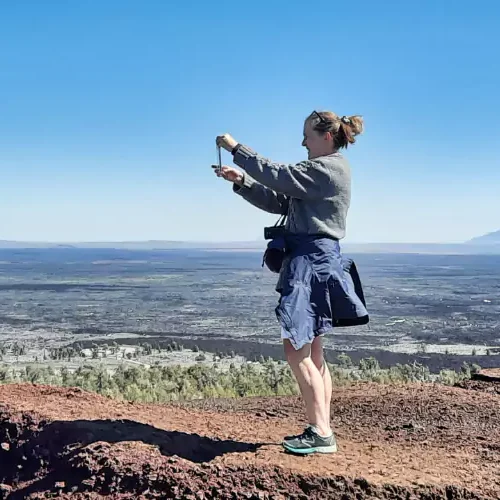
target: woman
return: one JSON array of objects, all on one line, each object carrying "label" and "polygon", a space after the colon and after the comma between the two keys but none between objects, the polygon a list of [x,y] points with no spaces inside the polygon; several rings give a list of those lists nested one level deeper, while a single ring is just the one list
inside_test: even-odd
[{"label": "woman", "polygon": [[276,290],[281,294],[276,312],[280,325],[286,358],[297,380],[305,405],[309,424],[301,435],[285,437],[283,445],[287,451],[303,454],[315,453],[331,453],[337,451],[336,439],[330,425],[331,377],[323,355],[321,336],[333,327],[367,323],[368,317],[361,288],[355,285],[340,253],[339,240],[345,236],[346,220],[351,194],[351,177],[348,162],[339,151],[355,141],[355,136],[362,132],[363,122],[360,116],[340,117],[332,112],[314,112],[305,120],[302,145],[308,150],[308,160],[294,165],[276,164],[262,157],[227,134],[217,137],[217,145],[232,153],[235,162],[243,171],[224,165],[217,175],[233,183],[234,191],[255,206],[268,212],[287,216],[285,227],[286,256],[282,264]]}]

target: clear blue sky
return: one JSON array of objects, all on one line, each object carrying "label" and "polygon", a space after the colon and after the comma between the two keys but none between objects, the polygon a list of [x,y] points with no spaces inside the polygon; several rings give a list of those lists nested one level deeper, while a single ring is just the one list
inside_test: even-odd
[{"label": "clear blue sky", "polygon": [[189,240],[255,240],[261,238],[263,225],[273,223],[276,218],[258,211],[233,194],[228,183],[216,178],[209,166],[215,161],[215,135],[227,132],[275,161],[298,162],[306,156],[301,144],[303,119],[315,108],[365,116],[366,132],[348,154],[353,169],[353,192],[346,242],[455,242],[500,228],[500,2],[422,1],[293,2],[289,1],[218,2],[116,1],[29,1],[0,3],[0,239],[59,241],[92,241],[164,239]]}]

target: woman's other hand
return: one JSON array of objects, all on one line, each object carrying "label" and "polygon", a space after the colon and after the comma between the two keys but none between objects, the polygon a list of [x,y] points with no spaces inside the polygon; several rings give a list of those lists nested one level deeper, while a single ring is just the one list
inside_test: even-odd
[{"label": "woman's other hand", "polygon": [[227,166],[223,165],[220,171],[216,170],[216,175],[223,178],[228,181],[229,181],[241,186],[243,184],[244,174],[239,170],[232,167]]}]

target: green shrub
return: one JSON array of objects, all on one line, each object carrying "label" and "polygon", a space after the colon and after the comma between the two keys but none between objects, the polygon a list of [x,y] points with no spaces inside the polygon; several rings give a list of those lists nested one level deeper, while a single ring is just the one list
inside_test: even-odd
[{"label": "green shrub", "polygon": [[[157,364],[151,367],[119,365],[114,373],[110,373],[103,364],[79,366],[73,373],[64,367],[57,372],[50,366],[41,367],[29,364],[25,369],[16,371],[0,366],[0,383],[23,382],[64,386],[75,386],[107,396],[126,400],[153,403],[182,400],[218,397],[275,396],[299,395],[299,389],[288,363],[263,358],[261,363],[248,362],[238,365],[231,363],[228,369],[201,363],[186,367],[175,365],[161,366]],[[333,385],[338,387],[358,381],[369,381],[387,384],[395,383],[434,382],[451,385],[469,377],[481,367],[464,363],[459,373],[452,370],[442,370],[437,376],[430,373],[427,367],[416,362],[404,365],[399,364],[386,369],[381,369],[377,360],[372,357],[360,360],[359,367],[347,367],[347,358],[341,358],[341,365],[327,363],[331,373]]]}]

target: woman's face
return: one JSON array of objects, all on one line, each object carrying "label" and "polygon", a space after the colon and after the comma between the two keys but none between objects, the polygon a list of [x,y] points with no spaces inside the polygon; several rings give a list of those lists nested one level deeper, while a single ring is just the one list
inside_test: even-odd
[{"label": "woman's face", "polygon": [[304,132],[303,130],[304,138],[302,144],[308,151],[308,159],[313,159],[322,156],[328,155],[333,153],[333,143],[332,134],[329,132],[322,134],[314,130],[310,120],[307,120],[304,125]]}]

